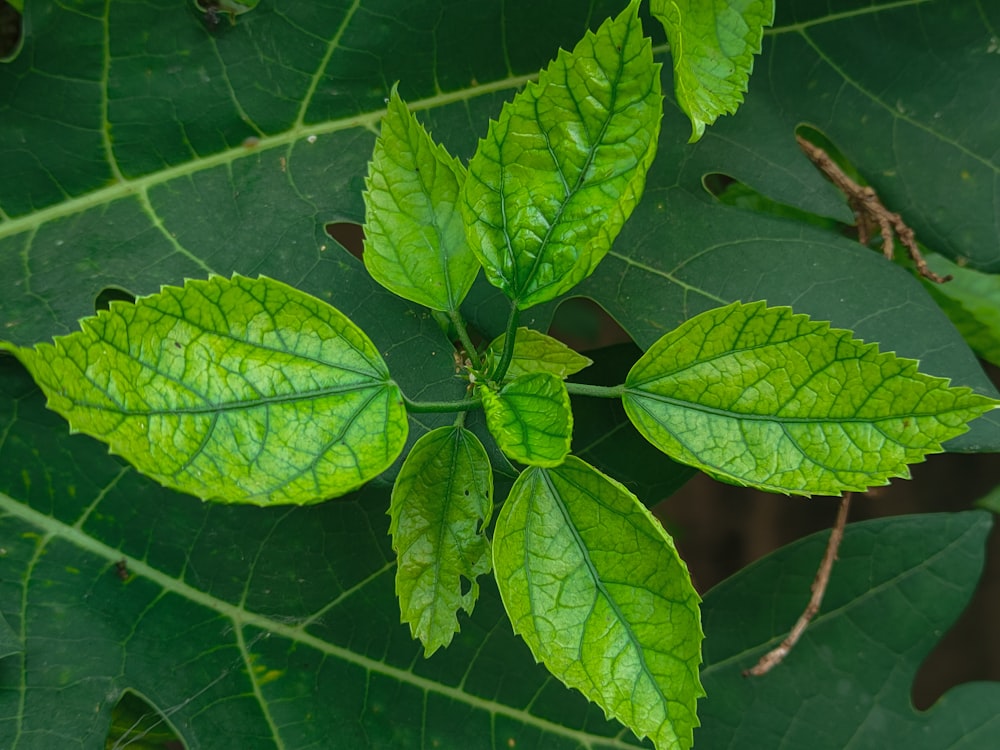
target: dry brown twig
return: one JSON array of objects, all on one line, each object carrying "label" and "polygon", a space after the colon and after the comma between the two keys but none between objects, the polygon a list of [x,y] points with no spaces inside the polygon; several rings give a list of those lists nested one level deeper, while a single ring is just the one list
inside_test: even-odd
[{"label": "dry brown twig", "polygon": [[844,533],[852,493],[848,492],[842,496],[836,520],[831,532],[827,547],[811,588],[812,595],[807,606],[787,636],[779,646],[765,654],[755,666],[743,672],[744,676],[762,676],[781,663],[798,641],[811,621],[819,611],[827,587],[833,564],[837,557],[837,553]]},{"label": "dry brown twig", "polygon": [[836,164],[824,150],[800,136],[795,135],[799,146],[816,167],[839,189],[844,193],[855,216],[859,242],[866,246],[877,229],[883,241],[883,253],[887,259],[892,260],[894,255],[893,232],[907,249],[921,276],[937,283],[943,283],[951,279],[951,275],[942,277],[930,270],[918,247],[913,230],[905,223],[900,215],[889,211],[881,201],[873,188],[860,185],[853,180]]}]

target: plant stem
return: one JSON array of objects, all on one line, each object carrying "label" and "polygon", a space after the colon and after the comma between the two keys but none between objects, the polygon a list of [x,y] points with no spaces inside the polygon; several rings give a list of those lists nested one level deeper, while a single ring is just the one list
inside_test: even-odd
[{"label": "plant stem", "polygon": [[519,321],[519,309],[516,303],[512,302],[511,310],[507,326],[504,342],[504,348],[500,359],[494,371],[490,374],[490,378],[497,383],[502,383],[508,369],[512,360],[516,338],[516,332]]},{"label": "plant stem", "polygon": [[402,397],[407,411],[413,413],[446,413],[468,411],[481,407],[481,402],[479,398],[464,399],[456,401],[431,401],[425,402],[413,401],[404,395]]},{"label": "plant stem", "polygon": [[448,314],[452,324],[454,327],[465,351],[472,362],[475,369],[481,371],[482,367],[482,360],[476,348],[473,344],[469,335],[465,322],[460,313],[456,310],[451,310]]},{"label": "plant stem", "polygon": [[743,672],[744,676],[763,676],[782,661],[796,644],[812,619],[819,611],[828,583],[833,564],[837,556],[837,552],[844,533],[852,492],[845,492],[842,497],[836,521],[831,533],[826,550],[812,585],[812,595],[806,608],[788,635],[779,646],[762,656],[755,666]]},{"label": "plant stem", "polygon": [[621,398],[625,390],[625,385],[623,384],[616,386],[602,386],[579,383],[566,383],[566,389],[571,394],[602,398]]}]

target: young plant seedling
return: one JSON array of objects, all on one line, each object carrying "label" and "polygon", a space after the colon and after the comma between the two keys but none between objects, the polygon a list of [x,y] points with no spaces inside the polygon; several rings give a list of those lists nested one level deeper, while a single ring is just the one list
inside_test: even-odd
[{"label": "young plant seedling", "polygon": [[[145,474],[172,488],[218,502],[266,505],[315,503],[349,493],[394,465],[406,446],[412,413],[453,412],[455,423],[427,432],[414,443],[398,471],[389,508],[401,615],[429,656],[449,644],[460,626],[458,611],[473,612],[480,576],[492,570],[512,627],[553,674],[659,748],[690,748],[697,719],[702,635],[698,596],[669,535],[632,492],[570,452],[573,424],[570,393],[622,400],[628,417],[646,439],[666,454],[729,482],[795,495],[834,494],[884,484],[955,436],[997,402],[918,371],[917,364],[853,339],[851,333],[762,302],[738,302],[694,316],[651,346],[617,387],[565,383],[590,361],[543,333],[519,326],[522,311],[562,296],[595,270],[639,201],[656,151],[663,104],[658,70],[635,3],[563,52],[493,120],[467,167],[434,142],[393,89],[372,157],[366,187],[365,266],[379,285],[431,310],[456,336],[464,353],[454,401],[421,403],[403,393],[378,349],[355,323],[329,304],[270,278],[212,277],[110,307],[81,323],[81,331],[29,348],[3,344],[20,359],[73,430],[98,437]],[[482,348],[473,345],[461,308],[480,270],[508,299],[506,332]],[[464,423],[466,412],[479,409],[498,448],[522,469],[494,522],[493,468],[485,445]]]}]

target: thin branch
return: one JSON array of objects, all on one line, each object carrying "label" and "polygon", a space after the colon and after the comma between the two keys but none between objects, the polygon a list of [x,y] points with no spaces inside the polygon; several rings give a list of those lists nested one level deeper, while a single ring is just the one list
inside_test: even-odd
[{"label": "thin branch", "polygon": [[842,497],[836,520],[823,558],[811,588],[812,594],[808,605],[790,632],[780,645],[763,656],[755,666],[743,672],[743,676],[762,676],[781,663],[798,641],[810,622],[819,611],[828,583],[834,561],[844,533],[852,493],[847,492]]},{"label": "thin branch", "polygon": [[921,276],[937,283],[949,281],[952,277],[938,275],[929,268],[918,247],[913,230],[905,223],[900,215],[887,209],[872,187],[860,185],[849,177],[830,157],[824,150],[796,134],[796,139],[800,147],[817,168],[839,189],[844,193],[855,216],[859,243],[866,245],[877,230],[883,241],[883,253],[887,259],[892,260],[894,256],[893,232],[907,249]]}]

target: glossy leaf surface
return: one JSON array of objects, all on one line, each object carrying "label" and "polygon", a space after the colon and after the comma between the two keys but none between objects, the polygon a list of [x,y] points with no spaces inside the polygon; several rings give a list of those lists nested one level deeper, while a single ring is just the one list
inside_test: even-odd
[{"label": "glossy leaf surface", "polygon": [[654,157],[662,110],[658,65],[653,64],[650,41],[644,37],[637,13],[639,2],[635,0],[615,19],[603,23],[596,33],[588,33],[570,53],[561,50],[555,60],[503,110],[472,158],[463,197],[469,241],[483,265],[488,279],[523,309],[557,297],[591,274],[606,253],[642,194],[646,173]]},{"label": "glossy leaf surface", "polygon": [[513,379],[496,392],[485,386],[478,387],[490,432],[504,453],[514,461],[537,466],[556,466],[564,460],[569,451],[572,438],[573,419],[568,392],[562,379],[550,372],[534,372]]},{"label": "glossy leaf surface", "polygon": [[15,352],[47,395],[49,407],[66,417],[73,429],[107,441],[111,450],[165,485],[206,499],[262,505],[317,502],[349,492],[387,469],[403,448],[408,424],[400,393],[377,350],[365,334],[338,310],[278,281],[234,276],[231,280],[218,277],[169,288],[131,304],[121,302],[83,322],[81,332]]},{"label": "glossy leaf surface", "polygon": [[393,548],[397,552],[396,586],[403,622],[408,623],[412,634],[422,642],[428,657],[442,646],[447,646],[460,628],[457,616],[459,608],[471,615],[479,594],[478,576],[491,570],[490,546],[483,529],[491,520],[493,504],[493,473],[486,451],[474,434],[460,427],[441,427],[425,435],[416,442],[406,458],[394,485],[389,513]]},{"label": "glossy leaf surface", "polygon": [[674,90],[678,103],[691,120],[692,130],[691,141],[697,141],[703,134],[706,126],[712,123],[721,115],[734,113],[742,102],[753,67],[754,56],[760,52],[764,28],[771,25],[774,17],[774,0],[650,0],[650,11],[662,24],[669,40],[674,72]]},{"label": "glossy leaf surface", "polygon": [[671,456],[727,481],[791,494],[832,494],[886,484],[891,476],[909,477],[908,465],[941,450],[940,443],[967,430],[966,423],[994,408],[997,402],[965,388],[950,388],[945,380],[919,374],[917,364],[851,338],[851,334],[783,308],[768,308],[763,302],[736,304],[699,314],[654,344],[629,372],[623,399],[629,418],[649,441]]},{"label": "glossy leaf surface", "polygon": [[470,289],[479,269],[478,260],[466,243],[464,225],[458,204],[458,196],[465,179],[465,168],[439,144],[435,143],[409,110],[394,87],[369,166],[365,197],[365,240],[363,260],[367,269],[380,284],[401,297],[440,311],[456,310]]},{"label": "glossy leaf surface", "polygon": [[696,720],[695,703],[702,693],[698,672],[702,636],[697,595],[669,536],[632,493],[579,459],[572,456],[556,469],[530,468],[519,477],[499,515],[494,536],[494,567],[500,593],[515,631],[525,639],[535,657],[564,682],[580,691],[641,736],[650,736],[657,748],[689,748]]},{"label": "glossy leaf surface", "polygon": [[[566,378],[588,367],[593,361],[567,346],[560,341],[533,329],[522,327],[517,329],[513,355],[504,380],[508,380],[520,375],[535,372],[549,372],[562,379]],[[502,334],[490,343],[488,350],[494,359],[499,359],[502,353],[507,334]]]}]

